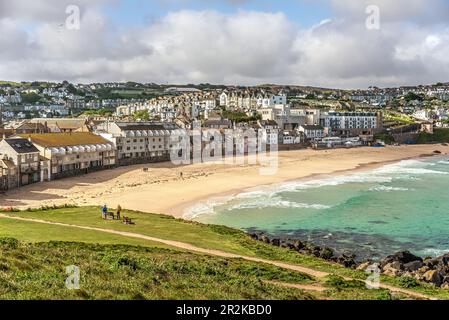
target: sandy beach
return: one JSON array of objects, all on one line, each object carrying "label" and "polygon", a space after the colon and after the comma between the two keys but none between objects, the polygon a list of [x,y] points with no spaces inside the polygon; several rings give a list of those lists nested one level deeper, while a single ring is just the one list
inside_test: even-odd
[{"label": "sandy beach", "polygon": [[[449,147],[440,145],[416,145],[412,146],[394,146],[383,148],[365,148],[326,150],[319,151],[306,150],[279,152],[277,173],[273,175],[259,175],[260,165],[237,165],[204,163],[185,166],[176,166],[170,163],[151,164],[117,168],[76,177],[31,185],[0,195],[0,206],[22,209],[56,204],[92,205],[106,204],[111,207],[116,207],[118,203],[124,208],[148,212],[168,214],[177,217],[182,217],[186,209],[201,200],[222,195],[231,195],[253,187],[324,175],[324,176],[342,174],[351,170],[364,170],[397,161],[429,155],[438,150],[445,154],[449,154]],[[149,168],[148,172],[143,171],[145,167]]]}]

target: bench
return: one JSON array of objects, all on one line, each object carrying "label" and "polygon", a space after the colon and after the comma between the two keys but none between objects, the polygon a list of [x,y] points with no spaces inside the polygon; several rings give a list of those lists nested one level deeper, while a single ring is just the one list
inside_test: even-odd
[{"label": "bench", "polygon": [[107,212],[107,213],[103,215],[103,219],[108,220],[108,218],[112,218],[113,221],[115,218],[115,216],[113,212]]}]

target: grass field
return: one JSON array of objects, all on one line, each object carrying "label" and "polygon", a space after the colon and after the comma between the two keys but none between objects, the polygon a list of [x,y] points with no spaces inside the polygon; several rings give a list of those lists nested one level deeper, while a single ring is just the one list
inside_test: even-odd
[{"label": "grass field", "polygon": [[[244,263],[246,271],[239,274],[243,278],[252,274],[249,270],[256,270],[262,265],[266,268],[274,269],[268,278],[259,274],[253,274],[260,281],[267,280],[285,281],[294,283],[311,282],[330,287],[325,293],[301,295],[297,289],[286,290],[284,295],[276,291],[271,291],[272,296],[251,296],[263,299],[276,297],[280,299],[302,298],[375,299],[387,299],[392,297],[384,290],[367,290],[362,282],[345,282],[341,277],[364,280],[367,275],[363,272],[344,268],[340,266],[314,257],[301,255],[293,251],[272,246],[253,240],[243,232],[225,227],[204,225],[175,219],[167,216],[129,211],[124,210],[123,214],[134,219],[136,225],[124,225],[118,221],[102,220],[99,207],[80,207],[5,213],[12,216],[76,225],[136,233],[152,237],[183,242],[202,248],[219,250],[242,255],[292,263],[330,273],[339,281],[331,280],[315,279],[302,275],[301,282],[297,277],[298,273],[294,271],[286,271],[273,266],[233,259],[225,259],[184,252],[161,243],[118,235],[69,227],[5,219],[0,218],[0,237],[12,237],[29,244],[18,247],[32,250],[54,250],[39,242],[58,241],[75,242],[79,244],[58,245],[58,250],[64,251],[65,246],[74,246],[79,250],[87,250],[83,254],[90,257],[94,254],[90,248],[100,251],[118,249],[123,255],[133,251],[137,255],[152,256],[153,252],[164,253],[168,262],[178,257],[189,257],[193,260],[208,261],[215,263],[225,260],[229,263]],[[441,298],[449,299],[449,292],[423,284],[416,284],[410,288],[410,284],[399,278],[382,277],[382,282]],[[173,279],[173,292],[164,291],[158,295],[154,292],[147,293],[141,286],[136,292],[141,292],[145,298],[153,299],[166,298],[176,298],[175,281]],[[92,287],[85,298],[113,297],[116,293],[98,292]],[[210,296],[203,296],[201,292],[189,298],[217,298],[209,289]],[[233,289],[229,289],[229,294],[221,298],[245,298],[232,293]],[[116,298],[128,299],[133,297],[130,290],[121,295]],[[11,298],[15,295],[11,292],[0,295],[4,298]],[[0,277],[4,280],[4,271],[0,270]],[[90,262],[95,264],[97,259],[88,258]],[[123,245],[131,245],[133,249],[126,249]],[[280,279],[276,274],[285,274]],[[263,286],[273,287],[264,282]],[[54,298],[61,297],[56,292]],[[229,277],[238,277],[229,273]],[[149,270],[141,269],[145,273]],[[192,278],[197,271],[193,271]]]}]

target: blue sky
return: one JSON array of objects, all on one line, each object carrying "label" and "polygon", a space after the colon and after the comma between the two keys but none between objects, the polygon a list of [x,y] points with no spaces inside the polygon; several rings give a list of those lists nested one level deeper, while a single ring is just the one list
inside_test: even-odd
[{"label": "blue sky", "polygon": [[283,0],[279,1],[267,0],[230,0],[228,1],[222,0],[137,0],[118,0],[118,3],[114,5],[109,4],[101,8],[103,12],[117,23],[117,27],[139,26],[155,20],[166,15],[167,13],[182,10],[212,10],[226,14],[233,14],[241,10],[249,11],[268,12],[272,13],[281,12],[285,14],[290,21],[297,23],[304,27],[308,27],[318,23],[325,19],[330,18],[331,14],[328,4],[324,1],[316,1],[308,0],[304,1],[296,0]]},{"label": "blue sky", "polygon": [[[264,83],[295,84],[345,88],[365,88],[369,86],[393,86],[445,82],[449,81],[449,0],[129,0],[0,0],[2,5],[0,12],[0,48],[8,48],[0,51],[0,78],[17,81],[28,80],[40,80],[85,82],[110,81],[129,81],[171,83],[259,84]],[[64,28],[68,5],[78,4],[81,12],[77,29]],[[379,12],[377,27],[371,29],[372,17],[366,10],[374,4]]]}]

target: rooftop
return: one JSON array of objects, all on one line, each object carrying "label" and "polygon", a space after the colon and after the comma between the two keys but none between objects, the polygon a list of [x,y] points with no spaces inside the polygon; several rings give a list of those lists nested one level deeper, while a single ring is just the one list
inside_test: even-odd
[{"label": "rooftop", "polygon": [[88,132],[79,132],[75,133],[59,133],[37,134],[28,134],[20,135],[24,138],[31,138],[32,142],[39,146],[46,147],[54,147],[77,146],[81,145],[104,144],[109,144],[110,142],[102,137]]},{"label": "rooftop", "polygon": [[26,139],[22,138],[12,138],[10,139],[5,139],[5,142],[9,145],[18,153],[32,153],[39,152],[39,151],[31,142]]}]

